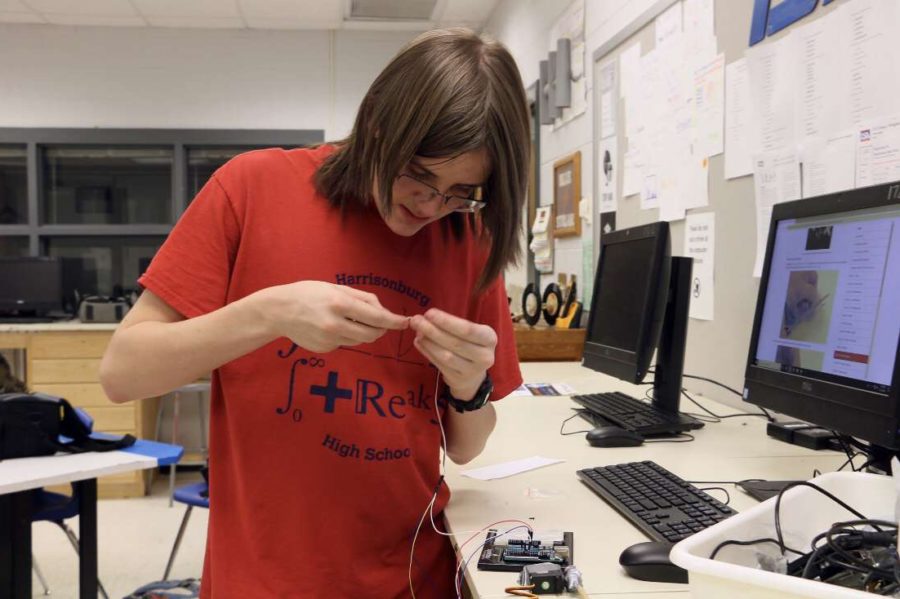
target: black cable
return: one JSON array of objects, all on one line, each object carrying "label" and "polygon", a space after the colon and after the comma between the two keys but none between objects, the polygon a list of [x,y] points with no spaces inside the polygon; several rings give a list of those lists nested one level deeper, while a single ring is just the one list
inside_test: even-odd
[{"label": "black cable", "polygon": [[743,398],[743,394],[739,391],[729,386],[715,380],[700,376],[687,374],[682,374],[682,378],[687,378],[705,381],[719,386],[725,389],[742,398]]},{"label": "black cable", "polygon": [[855,453],[851,454],[847,459],[836,471],[842,471],[849,463],[852,471],[856,472],[857,470],[853,464],[852,460],[861,454]]},{"label": "black cable", "polygon": [[[681,377],[708,382],[723,388],[743,399],[743,394],[739,391],[727,385],[713,379],[705,377],[683,373]],[[769,411],[762,407],[757,405],[756,407],[764,413],[759,416],[765,416],[770,423],[776,421]]]},{"label": "black cable", "polygon": [[723,487],[714,486],[714,487],[699,488],[699,490],[705,492],[711,490],[719,490],[725,493],[726,497],[725,505],[730,505],[730,495],[728,491]]},{"label": "black cable", "polygon": [[[695,413],[683,411],[680,410],[680,413],[690,416],[702,422],[709,423],[717,423],[721,422],[721,419],[715,418],[709,418],[703,415]],[[648,402],[652,402],[654,400],[653,393],[654,390],[651,388],[646,391],[644,397]]]},{"label": "black cable", "polygon": [[697,402],[693,397],[689,395],[686,389],[682,389],[681,392],[683,396],[693,403],[702,410],[714,418],[715,418],[717,423],[721,421],[721,417],[714,413]]},{"label": "black cable", "polygon": [[754,417],[771,418],[768,415],[751,413],[741,413],[726,415],[722,415],[716,414],[704,407],[692,397],[688,394],[686,390],[682,389],[681,391],[684,396],[705,412],[718,419],[721,420],[728,418],[747,417]]},{"label": "black cable", "polygon": [[766,479],[746,479],[738,481],[684,481],[692,484],[696,485],[703,484],[730,484],[736,486],[746,482],[765,482]]},{"label": "black cable", "polygon": [[778,493],[774,508],[775,528],[779,546],[783,556],[787,549],[784,544],[783,534],[781,526],[780,511],[782,498],[789,489],[800,486],[807,486],[814,489],[828,497],[840,505],[859,518],[865,520],[865,516],[841,500],[831,493],[812,483],[804,481],[799,481],[788,484]]},{"label": "black cable", "polygon": [[671,439],[645,439],[644,443],[686,443],[694,441],[695,437],[691,434],[682,432],[677,434],[677,436]]},{"label": "black cable", "polygon": [[835,432],[834,430],[829,431],[834,435],[848,459],[838,470],[838,471],[842,470],[849,462],[852,471],[856,472],[857,470],[852,460],[857,454],[851,450],[851,449],[842,437]]},{"label": "black cable", "polygon": [[[724,541],[717,545],[711,553],[709,557],[710,560],[714,560],[720,550],[727,546],[732,545],[746,546],[768,542],[781,546],[778,540],[771,538],[761,538],[747,541],[731,540]],[[804,555],[803,552],[788,548],[784,548],[788,551],[790,551],[799,555]]]},{"label": "black cable", "polygon": [[576,413],[563,421],[560,427],[560,435],[566,436],[570,435],[581,434],[585,434],[591,432],[588,430],[577,431],[567,432],[563,432],[564,425],[569,421],[576,417],[580,416],[580,414],[577,410]]}]

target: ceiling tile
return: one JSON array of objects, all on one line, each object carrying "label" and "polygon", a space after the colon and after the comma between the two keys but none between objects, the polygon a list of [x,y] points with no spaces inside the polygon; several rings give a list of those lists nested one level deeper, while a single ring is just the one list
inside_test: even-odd
[{"label": "ceiling tile", "polygon": [[19,0],[0,0],[0,12],[32,12],[26,5]]},{"label": "ceiling tile", "polygon": [[148,16],[146,19],[151,26],[161,27],[182,28],[219,28],[224,29],[245,28],[245,22],[239,17],[210,17],[192,16],[186,17]]},{"label": "ceiling tile", "polygon": [[358,19],[369,19],[430,20],[434,11],[436,0],[351,0],[350,18]]},{"label": "ceiling tile", "polygon": [[45,22],[42,17],[34,13],[20,12],[8,12],[0,11],[0,22],[9,23],[43,23]]},{"label": "ceiling tile", "polygon": [[146,23],[142,17],[136,16],[111,16],[81,15],[75,15],[48,13],[44,15],[48,23],[59,25],[90,26],[120,26],[135,27],[146,26]]},{"label": "ceiling tile", "polygon": [[125,0],[27,0],[28,6],[41,13],[54,13],[60,15],[92,15],[114,17],[134,17],[138,15],[132,4]]},{"label": "ceiling tile", "polygon": [[236,0],[131,0],[141,14],[148,17],[220,17],[239,18],[240,14]]},{"label": "ceiling tile", "polygon": [[285,19],[297,21],[332,22],[340,23],[343,19],[344,5],[344,0],[238,0],[241,12],[247,18]]},{"label": "ceiling tile", "polygon": [[497,4],[497,0],[448,0],[444,5],[444,9],[439,16],[440,21],[455,22],[477,22],[482,24],[489,18]]},{"label": "ceiling tile", "polygon": [[337,29],[341,27],[341,20],[324,20],[302,19],[283,19],[252,17],[245,17],[244,20],[249,28],[256,29],[297,30],[320,30]]}]

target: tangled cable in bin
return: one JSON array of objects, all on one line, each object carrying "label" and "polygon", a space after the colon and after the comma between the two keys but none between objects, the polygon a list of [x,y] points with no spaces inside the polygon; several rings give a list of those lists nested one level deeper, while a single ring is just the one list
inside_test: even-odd
[{"label": "tangled cable in bin", "polygon": [[[806,482],[798,482],[787,486],[778,496],[774,510],[776,538],[767,537],[750,540],[726,540],[716,546],[710,554],[710,559],[715,559],[726,546],[748,546],[766,544],[776,545],[779,549],[779,555],[773,556],[758,551],[756,558],[760,568],[805,579],[812,580],[884,596],[900,597],[900,559],[897,552],[897,540],[898,526],[896,522],[867,518],[858,511],[818,485]],[[786,491],[797,486],[807,486],[826,496],[854,515],[856,519],[837,522],[812,538],[809,550],[805,552],[788,547],[785,543],[781,523],[781,499]],[[790,561],[785,557],[788,552],[800,556]]]}]

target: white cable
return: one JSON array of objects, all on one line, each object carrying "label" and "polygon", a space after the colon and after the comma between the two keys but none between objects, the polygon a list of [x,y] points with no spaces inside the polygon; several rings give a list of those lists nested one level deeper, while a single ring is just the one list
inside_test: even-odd
[{"label": "white cable", "polygon": [[412,578],[412,571],[415,547],[421,527],[426,515],[431,514],[430,518],[433,528],[441,534],[447,534],[439,532],[434,524],[433,513],[433,508],[439,493],[440,487],[443,482],[447,450],[446,434],[443,425],[438,402],[438,393],[440,377],[440,371],[438,370],[435,383],[434,400],[435,410],[441,435],[441,440],[442,454],[439,469],[439,481],[418,523],[413,539],[410,554],[408,573],[409,586],[412,599],[416,599]]}]

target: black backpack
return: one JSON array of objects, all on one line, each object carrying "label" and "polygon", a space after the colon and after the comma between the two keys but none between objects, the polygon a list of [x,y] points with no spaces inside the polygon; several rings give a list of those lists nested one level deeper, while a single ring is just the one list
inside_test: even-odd
[{"label": "black backpack", "polygon": [[[53,455],[57,452],[77,453],[89,451],[110,451],[132,446],[136,439],[130,434],[116,440],[103,440],[90,438],[91,430],[91,420],[85,413],[76,411],[66,399],[39,393],[0,393],[0,459]],[[62,442],[60,436],[66,437],[72,441]]]}]

